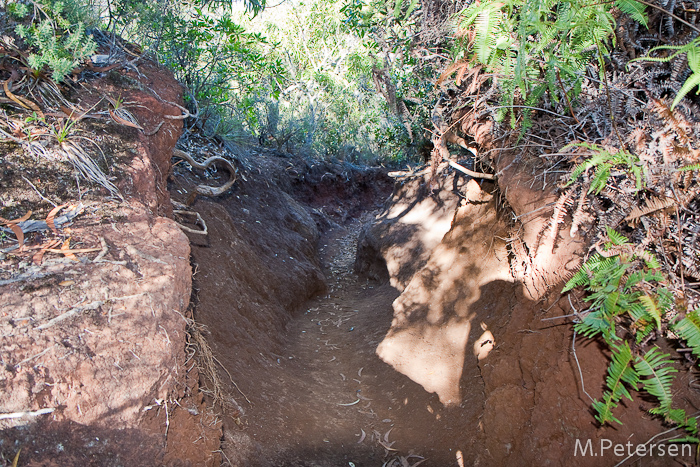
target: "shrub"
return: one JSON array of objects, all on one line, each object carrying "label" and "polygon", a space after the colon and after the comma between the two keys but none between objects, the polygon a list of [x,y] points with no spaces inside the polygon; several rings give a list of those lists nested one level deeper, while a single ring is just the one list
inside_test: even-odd
[{"label": "shrub", "polygon": [[[76,0],[62,1],[45,0],[34,3],[40,14],[32,17],[28,24],[17,24],[16,31],[34,51],[27,56],[27,64],[37,77],[46,67],[51,71],[53,80],[60,82],[86,58],[95,53],[96,45],[92,38],[86,34],[86,28],[95,21],[90,16],[91,9],[90,4]],[[29,8],[24,4],[16,2],[8,5],[8,11],[14,16],[20,19],[29,16]]]}]

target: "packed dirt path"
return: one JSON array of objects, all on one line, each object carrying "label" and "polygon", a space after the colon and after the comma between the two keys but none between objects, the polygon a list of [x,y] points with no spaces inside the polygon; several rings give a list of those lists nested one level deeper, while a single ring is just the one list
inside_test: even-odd
[{"label": "packed dirt path", "polygon": [[256,397],[265,403],[255,403],[248,411],[246,432],[263,448],[245,461],[245,465],[274,466],[356,466],[409,465],[438,466],[459,465],[459,441],[471,427],[462,426],[459,407],[444,409],[435,395],[426,393],[423,389],[382,362],[374,352],[392,322],[392,301],[399,293],[390,286],[359,280],[352,270],[361,220],[355,219],[345,227],[332,230],[321,239],[321,255],[328,285],[327,293],[309,302],[289,324],[285,352],[277,357],[278,368],[271,371]]}]

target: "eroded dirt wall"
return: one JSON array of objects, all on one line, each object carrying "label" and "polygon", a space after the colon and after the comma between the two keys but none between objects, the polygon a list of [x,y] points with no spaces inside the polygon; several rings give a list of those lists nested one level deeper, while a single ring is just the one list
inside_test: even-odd
[{"label": "eroded dirt wall", "polygon": [[[74,99],[88,109],[108,96],[124,98],[125,107],[130,108],[145,130],[92,120],[82,134],[92,131],[89,138],[101,147],[119,178],[114,181],[126,200],[109,199],[94,189],[82,201],[83,209],[70,225],[59,228],[63,240],[70,238],[73,257],[46,253],[43,258],[28,256],[26,261],[4,272],[0,293],[0,413],[0,453],[5,461],[22,449],[18,465],[153,465],[188,462],[213,463],[221,426],[205,413],[201,398],[196,397],[197,375],[186,355],[186,313],[191,293],[190,244],[174,221],[158,216],[171,210],[165,182],[173,149],[181,132],[182,120],[166,118],[179,115],[181,88],[169,72],[147,62],[139,64],[140,73],[112,74],[88,83]],[[79,204],[66,192],[45,192],[45,196]],[[31,168],[27,175],[35,180],[47,178]],[[178,426],[169,430],[171,416]]]},{"label": "eroded dirt wall", "polygon": [[[579,299],[559,296],[564,278],[579,265],[586,247],[585,238],[569,236],[568,225],[562,225],[556,241],[538,236],[552,214],[545,206],[556,199],[554,192],[532,178],[532,167],[510,154],[498,158],[499,186],[473,181],[458,183],[460,196],[453,192],[453,175],[448,169],[431,182],[428,175],[400,180],[393,198],[376,221],[366,225],[358,250],[358,271],[372,272],[385,263],[392,283],[402,285],[402,294],[393,302],[394,318],[391,328],[377,348],[377,354],[398,371],[440,396],[441,403],[451,406],[473,421],[476,430],[464,433],[464,465],[606,465],[593,455],[574,457],[577,439],[585,444],[590,439],[597,452],[602,440],[623,444],[632,439],[639,445],[666,429],[661,422],[645,413],[653,404],[637,395],[620,413],[621,426],[597,426],[584,388],[591,397],[601,399],[609,357],[595,341],[578,336],[576,344],[580,373],[572,353],[573,328],[569,321],[554,318],[572,313],[571,303],[580,310],[586,306]],[[518,264],[511,248],[518,237],[536,256],[531,264]],[[673,387],[686,394],[692,375],[681,376]],[[668,465],[669,457],[645,457],[645,465]],[[444,235],[436,242],[425,232],[432,226],[449,225],[435,232]],[[422,222],[410,223],[410,212],[421,212]],[[625,459],[611,455],[609,466]],[[522,221],[515,229],[511,219],[516,217]],[[440,188],[433,192],[426,191],[427,185]]]}]

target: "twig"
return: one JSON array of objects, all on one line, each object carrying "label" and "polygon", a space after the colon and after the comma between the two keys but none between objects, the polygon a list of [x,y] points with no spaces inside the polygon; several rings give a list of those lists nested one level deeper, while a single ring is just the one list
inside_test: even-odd
[{"label": "twig", "polygon": [[[4,286],[12,283],[27,280],[33,280],[40,279],[57,273],[55,272],[47,272],[45,273],[36,273],[38,274],[28,273],[22,274],[12,279],[0,280],[0,286]],[[7,250],[2,250],[5,251]]]},{"label": "twig", "polygon": [[[576,354],[575,341],[577,333],[574,327],[574,331],[572,341],[572,349],[573,355],[575,359],[579,373],[582,387],[582,390],[587,397],[593,402],[595,400],[588,393],[585,389],[584,381],[580,364]],[[576,310],[571,301],[570,295],[568,295],[568,299],[571,307],[575,315],[578,315],[579,312]]]},{"label": "twig", "polygon": [[145,136],[152,136],[156,134],[160,129],[165,122],[164,120],[160,122],[154,129],[147,132],[144,132]]},{"label": "twig", "polygon": [[26,358],[13,366],[18,369],[21,365],[41,356],[45,354],[51,350],[51,349],[57,345],[58,344],[54,344],[54,346],[51,346],[45,349],[39,353],[30,357]]},{"label": "twig", "polygon": [[53,202],[44,196],[37,188],[34,184],[33,184],[26,178],[22,175],[22,177],[34,190],[42,199],[49,203],[54,207],[58,206]]},{"label": "twig", "polygon": [[461,172],[474,178],[480,178],[490,180],[495,180],[496,178],[495,174],[490,174],[478,172],[473,171],[462,166],[462,165],[458,164],[451,160],[447,159],[442,159],[448,162],[449,166],[450,166]]},{"label": "twig", "polygon": [[93,310],[99,307],[104,304],[104,301],[94,301],[84,306],[74,306],[68,311],[52,319],[46,323],[35,328],[37,330],[41,330],[46,329],[74,315],[87,310]]},{"label": "twig", "polygon": [[45,408],[35,411],[28,411],[22,412],[6,413],[0,414],[0,420],[9,419],[19,418],[27,416],[35,416],[47,414],[54,412],[56,408]]},{"label": "twig", "polygon": [[652,4],[644,0],[636,0],[640,3],[665,13],[699,33],[700,33],[700,28],[699,28],[677,16],[671,12],[664,9],[657,5]]},{"label": "twig", "polygon": [[173,213],[183,215],[196,216],[195,225],[197,221],[202,224],[203,230],[196,230],[186,226],[176,221],[175,221],[178,226],[183,230],[190,233],[202,235],[208,235],[208,231],[207,226],[205,222],[199,213],[195,211],[177,210],[173,210]]},{"label": "twig", "polygon": [[167,440],[170,422],[169,419],[169,413],[168,409],[167,400],[164,400],[165,411],[166,415],[166,421],[165,438],[165,442],[167,448]]},{"label": "twig", "polygon": [[248,398],[240,389],[233,379],[232,376],[228,370],[216,357],[212,355],[212,359],[217,363],[225,370],[229,377],[231,382],[238,391],[246,400],[249,404],[253,405],[253,404]]},{"label": "twig", "polygon": [[100,237],[100,241],[102,248],[102,249],[98,255],[93,261],[94,263],[98,263],[103,261],[104,256],[108,253],[108,247],[104,238],[105,237]]},{"label": "twig", "polygon": [[572,107],[570,100],[561,80],[559,69],[556,69],[556,74],[559,85],[560,86],[563,93],[569,110],[576,123],[580,123],[575,114]]},{"label": "twig", "polygon": [[557,203],[553,202],[550,202],[540,207],[530,211],[522,214],[515,217],[515,221],[521,218],[522,217],[527,216],[534,213],[551,207],[555,205]]},{"label": "twig", "polygon": [[577,316],[577,312],[572,314],[565,315],[559,316],[546,318],[542,318],[541,321],[547,321],[551,320],[567,318],[575,316]]},{"label": "twig", "polygon": [[[643,446],[645,446],[658,437],[669,433],[678,429],[679,429],[679,427],[675,427],[662,432],[657,434],[644,443]],[[626,461],[630,459],[636,455],[637,450],[635,450],[634,453],[625,458],[615,465],[614,467],[618,467],[625,463]]]}]

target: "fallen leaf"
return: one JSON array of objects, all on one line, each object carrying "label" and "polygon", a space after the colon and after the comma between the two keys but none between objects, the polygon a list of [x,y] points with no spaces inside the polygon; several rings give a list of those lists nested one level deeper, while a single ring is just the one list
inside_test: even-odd
[{"label": "fallen leaf", "polygon": [[118,115],[117,112],[116,112],[111,109],[108,109],[109,113],[112,118],[116,123],[130,127],[138,129],[143,130],[143,127],[127,120]]},{"label": "fallen leaf", "polygon": [[54,234],[59,234],[59,233],[54,223],[54,219],[57,213],[66,206],[68,205],[66,204],[62,204],[52,209],[46,218],[46,222]]},{"label": "fallen leaf", "polygon": [[16,224],[22,222],[26,220],[30,217],[33,212],[34,211],[28,211],[25,215],[20,218],[12,220],[8,220],[4,218],[0,217],[0,222],[1,222],[8,225],[12,224]]},{"label": "fallen leaf", "polygon": [[[41,250],[34,254],[32,259],[35,265],[41,265],[43,258],[44,254],[52,247],[57,245],[61,241],[57,240],[53,240],[38,247]],[[32,248],[37,248],[36,246]]]},{"label": "fallen leaf", "polygon": [[22,249],[24,242],[24,234],[22,230],[18,225],[14,224],[9,224],[8,227],[15,233],[18,243],[20,249]]},{"label": "fallen leaf", "polygon": [[57,252],[61,252],[67,258],[77,262],[78,260],[77,258],[70,249],[70,237],[63,242],[63,243],[59,251]]}]

